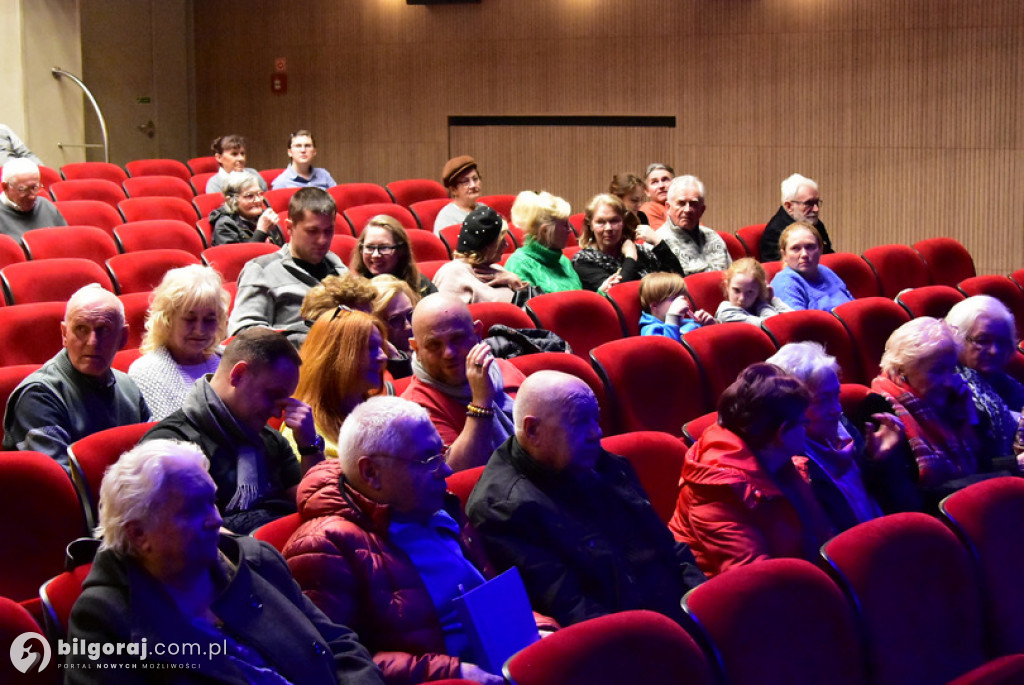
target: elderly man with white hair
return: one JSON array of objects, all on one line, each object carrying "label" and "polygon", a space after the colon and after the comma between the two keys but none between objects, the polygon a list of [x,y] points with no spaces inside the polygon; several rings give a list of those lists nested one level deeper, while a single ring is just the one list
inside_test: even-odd
[{"label": "elderly man with white hair", "polygon": [[67,225],[66,221],[54,205],[48,199],[39,196],[45,189],[41,183],[38,166],[32,160],[21,158],[14,158],[3,164],[2,173],[0,203],[0,233],[6,234],[16,239],[27,231],[35,228]]},{"label": "elderly man with white hair", "polygon": [[759,243],[761,262],[775,261],[781,259],[779,240],[784,229],[793,223],[802,221],[813,225],[818,231],[822,240],[822,254],[829,254],[834,252],[829,236],[818,215],[822,205],[818,184],[813,180],[795,172],[781,183],[781,207],[768,223]]},{"label": "elderly man with white hair", "polygon": [[303,596],[280,555],[270,546],[251,537],[223,534],[216,500],[216,485],[207,471],[209,462],[196,445],[168,440],[154,440],[128,451],[106,472],[101,486],[98,531],[103,541],[70,616],[69,639],[81,647],[68,656],[66,683],[152,683],[158,670],[161,682],[349,684],[381,684],[380,674],[350,628],[333,623]]},{"label": "elderly man with white hair", "polygon": [[732,261],[725,243],[715,230],[699,223],[706,209],[704,184],[696,176],[684,175],[673,179],[667,193],[667,206],[668,220],[650,237],[644,235],[644,240],[653,244],[664,241],[678,260],[684,276],[701,272],[725,270]]},{"label": "elderly man with white hair", "polygon": [[9,398],[4,419],[4,450],[35,450],[49,455],[68,469],[67,449],[70,444],[93,433],[112,427],[148,421],[150,412],[137,386],[126,374],[111,368],[114,356],[126,343],[129,326],[125,323],[123,306],[117,297],[97,284],[90,284],[80,289],[69,298],[61,328],[65,348],[20,383]]}]

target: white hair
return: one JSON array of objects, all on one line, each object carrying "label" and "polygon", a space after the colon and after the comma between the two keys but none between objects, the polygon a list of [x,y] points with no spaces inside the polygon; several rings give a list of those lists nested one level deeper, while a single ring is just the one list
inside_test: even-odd
[{"label": "white hair", "polygon": [[943,320],[925,316],[916,318],[902,325],[893,332],[887,341],[880,365],[882,373],[894,381],[909,368],[913,368],[921,361],[940,351],[949,349],[959,358],[962,346],[952,327]]},{"label": "white hair", "polygon": [[13,158],[4,163],[2,170],[2,182],[6,183],[13,177],[29,174],[34,175],[39,175],[38,165],[29,159],[25,158]]},{"label": "white hair", "polygon": [[828,370],[839,376],[840,368],[834,357],[827,354],[823,345],[815,341],[786,343],[772,356],[765,361],[770,364],[775,365],[787,373],[794,376],[806,384],[819,382]]},{"label": "white hair", "polygon": [[164,502],[166,495],[161,492],[170,475],[190,466],[207,471],[210,463],[199,447],[191,443],[172,440],[152,440],[140,444],[122,455],[117,462],[108,468],[103,478],[100,490],[99,519],[96,536],[103,538],[102,548],[109,549],[122,556],[134,556],[136,551],[127,530],[127,524],[144,520],[150,515],[154,507]]},{"label": "white hair", "polygon": [[783,204],[794,199],[796,195],[803,186],[811,187],[816,190],[820,189],[815,181],[800,174],[794,173],[783,181],[780,186],[781,194],[781,203]]},{"label": "white hair", "polygon": [[419,446],[409,444],[409,429],[418,424],[432,425],[428,413],[422,406],[399,397],[387,396],[375,396],[356,406],[342,424],[337,443],[338,456],[343,472],[348,475],[354,473],[355,465],[361,455],[395,455],[414,450]]},{"label": "white hair", "polygon": [[996,298],[986,295],[978,295],[969,297],[954,305],[947,314],[945,321],[953,327],[961,340],[970,333],[979,319],[985,318],[996,321],[1000,321],[1008,325],[1012,337],[1016,335],[1015,320],[1013,315],[1006,305]]},{"label": "white hair", "polygon": [[684,175],[673,178],[667,192],[667,197],[670,199],[686,188],[695,188],[699,193],[701,200],[705,200],[705,187],[702,181],[694,175]]}]

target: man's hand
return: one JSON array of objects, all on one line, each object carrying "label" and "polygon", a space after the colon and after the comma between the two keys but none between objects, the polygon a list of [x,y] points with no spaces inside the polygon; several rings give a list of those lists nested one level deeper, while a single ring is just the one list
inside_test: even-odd
[{"label": "man's hand", "polygon": [[885,413],[878,413],[871,416],[872,420],[878,423],[873,430],[870,422],[865,428],[864,434],[865,442],[865,454],[873,461],[881,461],[890,457],[893,451],[903,442],[905,435],[904,427],[898,417]]},{"label": "man's hand", "polygon": [[636,238],[654,247],[661,242],[661,237],[657,235],[657,231],[648,225],[642,224],[636,227]]},{"label": "man's hand", "polygon": [[486,343],[480,342],[471,349],[466,359],[466,377],[471,389],[473,405],[488,410],[492,405],[497,391],[490,378],[489,372],[494,359],[490,346]]},{"label": "man's hand", "polygon": [[298,447],[308,447],[315,443],[317,435],[312,409],[306,404],[294,398],[287,398],[283,403],[283,423],[292,430]]},{"label": "man's hand", "polygon": [[466,662],[462,662],[460,666],[460,678],[487,685],[503,685],[505,681],[503,677],[497,676],[486,671],[474,664]]}]

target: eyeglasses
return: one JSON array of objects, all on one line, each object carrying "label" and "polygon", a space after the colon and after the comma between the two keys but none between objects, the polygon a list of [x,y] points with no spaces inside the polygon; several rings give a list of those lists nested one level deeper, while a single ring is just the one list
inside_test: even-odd
[{"label": "eyeglasses", "polygon": [[806,208],[810,208],[816,205],[820,208],[823,206],[823,201],[820,197],[815,199],[807,200],[803,201],[801,200],[792,200],[793,204],[798,204]]},{"label": "eyeglasses", "polygon": [[386,322],[389,327],[394,328],[404,323],[411,322],[413,311],[411,308],[409,311],[397,313],[386,318]]},{"label": "eyeglasses", "polygon": [[343,312],[351,312],[355,310],[343,304],[339,304],[335,309],[333,314],[330,320],[332,322]]},{"label": "eyeglasses", "polygon": [[434,470],[439,467],[442,463],[446,463],[450,451],[450,447],[444,447],[441,452],[424,459],[411,459],[395,455],[374,455],[382,458],[395,459],[403,461],[416,466],[424,467],[430,470]]},{"label": "eyeglasses", "polygon": [[10,186],[17,192],[23,194],[35,194],[40,192],[45,189],[45,185],[38,183],[30,185]]},{"label": "eyeglasses", "polygon": [[263,193],[260,191],[251,191],[240,195],[241,199],[249,201],[257,200],[263,198]]},{"label": "eyeglasses", "polygon": [[311,144],[307,144],[303,143],[303,144],[296,143],[291,145],[291,149],[313,149],[315,145]]},{"label": "eyeglasses", "polygon": [[388,256],[395,252],[398,247],[397,245],[376,245],[366,244],[362,246],[362,251],[364,254],[371,255],[375,252],[377,252],[382,256]]},{"label": "eyeglasses", "polygon": [[998,338],[982,336],[978,337],[968,336],[965,337],[966,342],[976,349],[988,349],[995,347],[1000,350],[1004,350],[1012,347],[1012,341],[1004,338]]},{"label": "eyeglasses", "polygon": [[460,187],[467,186],[472,184],[479,183],[481,180],[480,176],[474,173],[473,175],[462,178],[457,181],[456,185]]}]

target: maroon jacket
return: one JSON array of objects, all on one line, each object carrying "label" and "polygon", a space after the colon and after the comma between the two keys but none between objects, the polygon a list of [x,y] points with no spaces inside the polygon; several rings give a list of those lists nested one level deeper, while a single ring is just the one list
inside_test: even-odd
[{"label": "maroon jacket", "polygon": [[[439,619],[427,589],[414,565],[402,550],[388,541],[389,507],[372,502],[347,485],[343,494],[339,487],[340,463],[332,458],[311,469],[302,480],[297,496],[299,512],[304,522],[285,546],[284,555],[294,576],[307,596],[331,619],[354,630],[381,669],[388,684],[406,684],[460,677],[460,659],[445,654],[445,643]],[[454,507],[448,508],[462,528],[463,553],[488,577],[495,575],[455,499],[452,495]],[[557,629],[557,624],[541,625]]]}]

